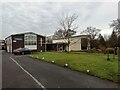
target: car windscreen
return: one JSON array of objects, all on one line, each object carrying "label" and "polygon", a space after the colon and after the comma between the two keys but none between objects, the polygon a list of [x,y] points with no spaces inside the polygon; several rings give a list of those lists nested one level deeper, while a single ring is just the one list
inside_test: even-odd
[{"label": "car windscreen", "polygon": [[22,50],[30,50],[27,48],[22,48]]}]

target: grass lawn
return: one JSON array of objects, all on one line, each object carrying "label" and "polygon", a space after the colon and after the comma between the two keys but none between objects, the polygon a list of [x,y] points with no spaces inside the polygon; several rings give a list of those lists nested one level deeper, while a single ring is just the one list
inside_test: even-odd
[{"label": "grass lawn", "polygon": [[[78,52],[72,52],[68,54],[69,53],[57,52],[38,52],[40,53],[36,53],[31,56],[34,58],[35,58],[45,61],[50,62],[54,61],[54,63],[58,65],[63,66],[67,63],[68,64],[68,68],[82,72],[92,75],[105,79],[112,80],[110,81],[118,82],[118,62],[117,55],[114,60],[113,57],[113,55],[110,55],[110,61],[107,61],[107,55],[94,53]],[[89,70],[89,72],[86,71]]]}]

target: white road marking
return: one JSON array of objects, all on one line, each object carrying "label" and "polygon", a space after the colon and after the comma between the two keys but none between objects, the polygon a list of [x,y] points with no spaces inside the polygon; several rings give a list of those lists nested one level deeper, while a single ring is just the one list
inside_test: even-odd
[{"label": "white road marking", "polygon": [[15,63],[26,73],[36,82],[39,86],[45,90],[46,90],[46,88],[33,76],[26,70],[15,60],[11,57],[9,58]]}]

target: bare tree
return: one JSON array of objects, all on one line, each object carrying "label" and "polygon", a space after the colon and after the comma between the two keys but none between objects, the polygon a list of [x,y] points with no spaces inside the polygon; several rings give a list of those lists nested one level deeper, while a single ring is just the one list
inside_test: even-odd
[{"label": "bare tree", "polygon": [[59,35],[63,37],[62,38],[66,39],[68,44],[67,43],[68,47],[68,51],[69,53],[69,48],[71,40],[69,39],[77,32],[75,31],[78,27],[75,23],[75,21],[78,17],[75,13],[74,14],[65,16],[59,20],[59,30],[57,31],[60,31],[56,34],[59,34],[58,37]]},{"label": "bare tree", "polygon": [[103,37],[106,43],[106,47],[109,47],[109,40],[111,35],[104,34]]},{"label": "bare tree", "polygon": [[[110,27],[112,27],[115,32],[116,30],[116,34],[117,32],[119,38],[120,34],[120,19],[116,19],[118,20],[113,20],[111,24],[110,23]],[[120,46],[118,46],[118,58],[120,61]],[[118,40],[118,42],[119,42],[119,41]]]},{"label": "bare tree", "polygon": [[107,41],[108,41],[110,37],[110,35],[106,34],[103,35],[103,36],[106,42]]},{"label": "bare tree", "polygon": [[100,34],[99,33],[101,30],[91,26],[88,27],[80,33],[83,34],[90,35],[91,37],[91,39],[95,39],[96,36]]},{"label": "bare tree", "polygon": [[47,44],[48,43],[52,43],[52,37],[54,36],[47,36],[46,39]]},{"label": "bare tree", "polygon": [[60,29],[61,30],[55,31],[55,32],[53,36],[53,39],[60,39],[64,38],[64,35],[65,31]]},{"label": "bare tree", "polygon": [[91,48],[95,47],[96,43],[95,44],[96,40],[95,39],[97,35],[98,37],[99,33],[101,30],[91,26],[90,26],[88,27],[79,34],[83,34],[91,36],[90,37],[90,42],[89,40],[91,47]]},{"label": "bare tree", "polygon": [[118,35],[119,37],[120,33],[120,19],[116,19],[118,20],[113,20],[111,24],[110,25],[111,29],[112,27],[113,29]]}]

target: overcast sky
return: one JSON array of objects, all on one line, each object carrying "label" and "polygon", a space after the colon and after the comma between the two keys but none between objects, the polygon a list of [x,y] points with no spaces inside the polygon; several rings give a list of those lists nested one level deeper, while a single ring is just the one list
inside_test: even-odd
[{"label": "overcast sky", "polygon": [[79,27],[77,30],[77,34],[78,34],[83,30],[87,28],[85,27],[92,26],[98,28],[99,28],[103,31],[100,32],[103,34],[110,34],[112,31],[113,30],[109,28],[109,24],[110,24],[112,20],[114,20],[118,18],[118,2],[84,2],[84,0],[83,1],[83,2],[42,2],[6,2],[2,3],[2,7],[0,10],[2,10],[2,14],[0,17],[2,24],[2,37],[0,37],[0,38],[4,38],[11,34],[27,32],[34,32],[43,35],[51,35],[56,31],[58,26],[59,26],[58,22],[58,18],[62,16],[63,14],[76,13],[78,16],[78,20],[77,18],[76,23]]}]

